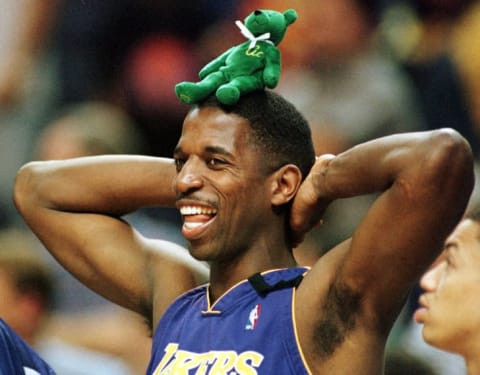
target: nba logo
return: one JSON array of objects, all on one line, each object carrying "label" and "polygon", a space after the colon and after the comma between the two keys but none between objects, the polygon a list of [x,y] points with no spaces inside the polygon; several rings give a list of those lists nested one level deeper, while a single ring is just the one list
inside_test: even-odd
[{"label": "nba logo", "polygon": [[248,322],[246,326],[245,327],[246,330],[253,330],[256,328],[259,317],[260,316],[261,308],[260,304],[258,304],[250,311],[249,316]]}]

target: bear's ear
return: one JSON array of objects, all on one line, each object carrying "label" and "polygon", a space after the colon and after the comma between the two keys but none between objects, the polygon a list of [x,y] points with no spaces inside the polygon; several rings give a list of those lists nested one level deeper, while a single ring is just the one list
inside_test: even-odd
[{"label": "bear's ear", "polygon": [[291,24],[296,21],[298,17],[297,12],[293,9],[289,9],[284,12],[283,13],[286,23],[287,26]]}]

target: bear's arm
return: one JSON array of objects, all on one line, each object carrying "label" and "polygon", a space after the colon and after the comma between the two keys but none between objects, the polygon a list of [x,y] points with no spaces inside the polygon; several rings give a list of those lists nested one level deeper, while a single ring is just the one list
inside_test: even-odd
[{"label": "bear's arm", "polygon": [[219,68],[224,65],[226,60],[231,53],[236,47],[232,47],[226,51],[208,63],[200,70],[199,75],[200,79],[202,79],[213,72],[218,71]]}]

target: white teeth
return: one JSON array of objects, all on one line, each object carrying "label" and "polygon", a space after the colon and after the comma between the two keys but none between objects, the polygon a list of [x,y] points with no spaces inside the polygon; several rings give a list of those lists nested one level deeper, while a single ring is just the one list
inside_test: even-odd
[{"label": "white teeth", "polygon": [[210,208],[195,206],[185,206],[180,208],[180,213],[183,215],[198,215],[202,214],[211,215],[216,213],[216,210]]}]

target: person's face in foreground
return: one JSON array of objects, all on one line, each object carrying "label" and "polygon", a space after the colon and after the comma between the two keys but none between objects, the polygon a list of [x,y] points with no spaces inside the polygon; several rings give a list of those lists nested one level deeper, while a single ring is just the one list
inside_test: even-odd
[{"label": "person's face in foreground", "polygon": [[480,332],[480,224],[470,219],[464,219],[456,228],[447,240],[443,252],[430,269],[423,276],[420,283],[425,292],[419,300],[421,307],[415,313],[414,317],[417,322],[424,324],[423,333],[425,341],[441,349],[461,353],[465,353],[472,348],[472,332]]},{"label": "person's face in foreground", "polygon": [[192,110],[185,119],[182,133],[174,154],[178,174],[175,183],[177,198],[177,205],[183,217],[182,233],[190,243],[190,250],[193,256],[201,260],[231,261],[248,249],[256,238],[260,228],[266,224],[262,214],[270,209],[271,203],[268,198],[268,178],[261,171],[262,155],[255,149],[250,138],[251,131],[248,121],[234,114],[226,114],[218,108],[207,107]]}]

